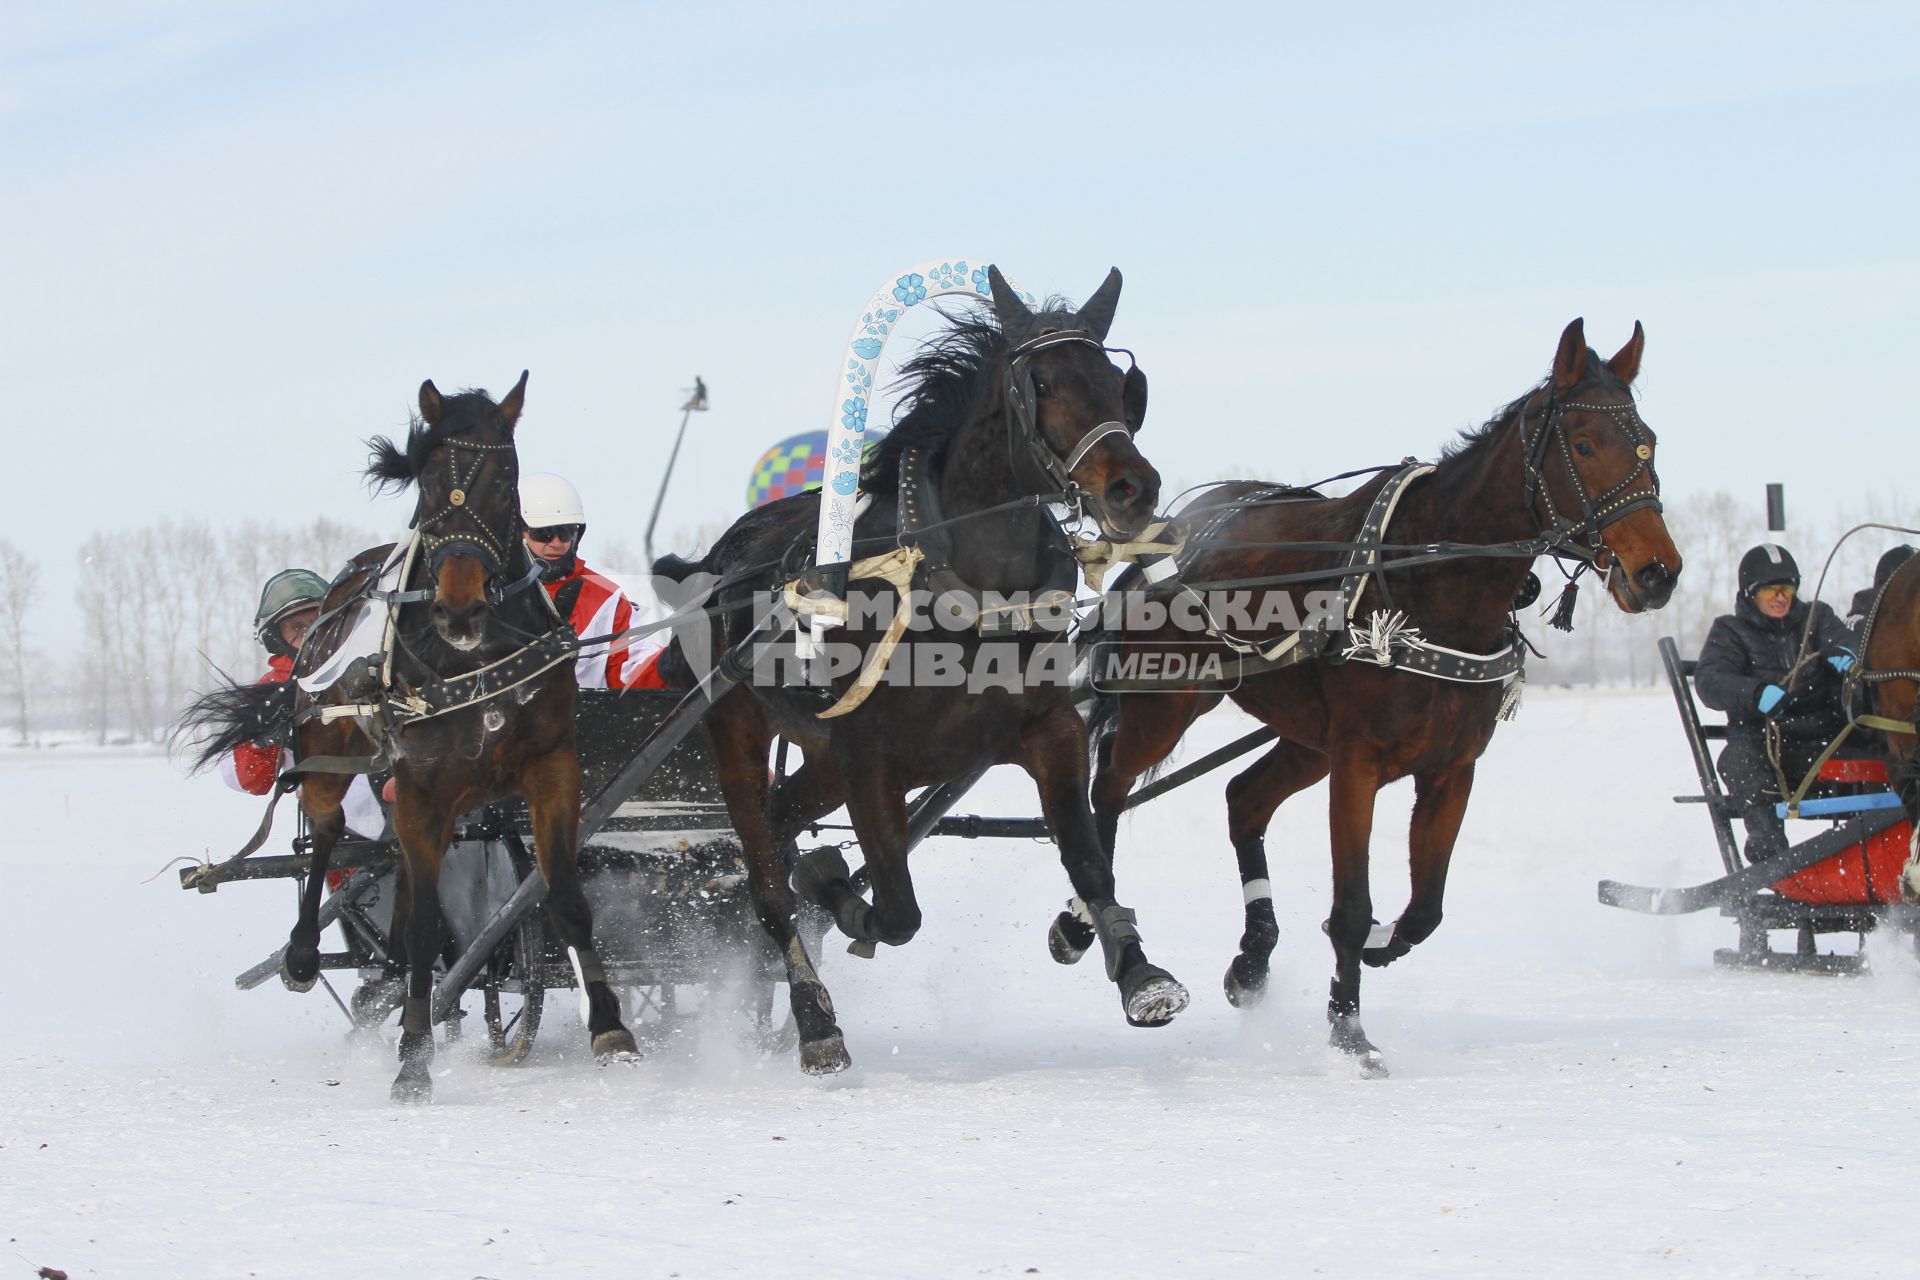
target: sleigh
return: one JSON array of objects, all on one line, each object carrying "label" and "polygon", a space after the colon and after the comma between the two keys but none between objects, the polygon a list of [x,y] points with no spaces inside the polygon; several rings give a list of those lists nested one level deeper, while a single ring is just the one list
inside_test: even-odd
[{"label": "sleigh", "polygon": [[[1826,973],[1854,973],[1865,967],[1864,935],[1887,925],[1920,933],[1920,909],[1903,902],[1898,884],[1912,844],[1912,829],[1880,759],[1836,757],[1820,765],[1817,782],[1789,816],[1786,805],[1779,806],[1793,840],[1784,855],[1749,863],[1734,830],[1742,806],[1724,792],[1709,745],[1727,738],[1726,724],[1703,721],[1693,684],[1695,662],[1682,658],[1672,637],[1662,637],[1658,648],[1697,773],[1699,792],[1673,797],[1676,803],[1702,806],[1710,820],[1723,872],[1718,879],[1682,888],[1649,888],[1603,879],[1597,889],[1602,904],[1650,914],[1675,915],[1715,908],[1738,925],[1737,945],[1715,951],[1715,962],[1724,966]],[[1857,934],[1861,945],[1854,952],[1821,951],[1821,935]],[[1792,933],[1793,945],[1784,951],[1772,945],[1775,931]]]}]

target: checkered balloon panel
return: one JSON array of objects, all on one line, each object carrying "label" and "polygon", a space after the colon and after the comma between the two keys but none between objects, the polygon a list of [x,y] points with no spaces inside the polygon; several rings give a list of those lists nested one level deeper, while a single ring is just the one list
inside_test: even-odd
[{"label": "checkered balloon panel", "polygon": [[826,431],[816,431],[793,436],[774,445],[762,455],[751,472],[746,494],[748,510],[821,486],[825,468]]}]

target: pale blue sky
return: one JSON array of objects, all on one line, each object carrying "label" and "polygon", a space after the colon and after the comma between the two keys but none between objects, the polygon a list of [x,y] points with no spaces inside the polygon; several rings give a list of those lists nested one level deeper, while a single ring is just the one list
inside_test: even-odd
[{"label": "pale blue sky", "polygon": [[419,380],[502,391],[531,368],[522,460],[578,480],[599,538],[638,540],[682,393],[697,370],[714,392],[662,523],[667,531],[735,515],[749,464],[776,437],[825,426],[844,338],[863,301],[894,271],[930,256],[996,261],[1032,291],[1083,296],[1117,263],[1128,280],[1113,338],[1138,350],[1154,401],[1142,445],[1175,487],[1228,472],[1297,480],[1437,449],[1544,373],[1562,324],[1579,314],[1604,353],[1647,325],[1642,397],[1672,493],[1724,487],[1755,499],[1766,479],[1788,479],[1796,511],[1830,510],[1860,485],[1897,492],[1915,415],[1905,385],[1920,334],[1914,126],[1920,101],[1920,7],[1890,4],[1028,5],[902,6],[113,3],[45,9],[0,2],[0,235],[4,235],[5,537],[59,568],[84,533],[176,514],[401,522],[400,506],[370,507],[356,478],[364,435],[401,428]]}]

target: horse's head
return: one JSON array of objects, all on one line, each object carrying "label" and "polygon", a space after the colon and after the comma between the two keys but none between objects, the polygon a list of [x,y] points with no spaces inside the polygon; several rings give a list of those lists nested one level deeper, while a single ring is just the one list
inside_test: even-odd
[{"label": "horse's head", "polygon": [[1127,351],[1128,367],[1124,372],[1110,360],[1104,345],[1120,292],[1121,275],[1117,267],[1078,311],[1029,309],[995,266],[988,273],[995,312],[1008,343],[1004,389],[1015,435],[1022,436],[1036,465],[1039,486],[1081,495],[1109,535],[1123,538],[1139,533],[1154,516],[1161,478],[1133,444],[1147,408],[1147,380]]},{"label": "horse's head", "polygon": [[[1522,408],[1522,436],[1526,446],[1528,496],[1549,537],[1570,553],[1590,561],[1604,575],[1609,592],[1623,612],[1635,613],[1664,606],[1674,590],[1683,562],[1663,519],[1654,459],[1657,438],[1636,412],[1631,387],[1640,364],[1645,334],[1637,321],[1631,339],[1611,359],[1603,360],[1586,345],[1582,319],[1573,320],[1562,333],[1542,407],[1529,400]],[[1544,408],[1544,418],[1529,432],[1524,418],[1532,408]]]},{"label": "horse's head", "polygon": [[517,459],[512,436],[523,406],[527,375],[524,370],[513,390],[496,405],[484,391],[469,391],[444,398],[429,379],[419,387],[419,411],[403,450],[384,438],[370,441],[371,456],[366,475],[379,486],[417,486],[418,499],[412,523],[435,588],[428,613],[435,631],[451,646],[462,651],[477,648],[484,639],[488,607],[498,602],[507,576],[520,558],[521,526],[517,496]]}]

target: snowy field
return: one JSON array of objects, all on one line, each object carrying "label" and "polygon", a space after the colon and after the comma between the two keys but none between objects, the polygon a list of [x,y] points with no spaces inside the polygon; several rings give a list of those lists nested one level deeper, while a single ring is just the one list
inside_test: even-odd
[{"label": "snowy field", "polygon": [[[1710,953],[1734,934],[1718,916],[1643,919],[1596,905],[1597,878],[1692,884],[1716,872],[1711,835],[1701,811],[1668,802],[1692,777],[1667,694],[1533,694],[1483,762],[1440,932],[1405,961],[1364,976],[1365,1021],[1394,1075],[1368,1082],[1324,1047],[1329,950],[1318,928],[1329,897],[1322,786],[1284,809],[1269,841],[1283,935],[1271,997],[1251,1015],[1231,1010],[1218,987],[1240,927],[1239,895],[1216,776],[1149,807],[1123,828],[1120,881],[1155,958],[1190,985],[1195,1005],[1166,1030],[1129,1029],[1094,957],[1072,969],[1048,961],[1042,931],[1068,890],[1047,846],[934,841],[914,859],[927,925],[912,945],[863,962],[830,942],[823,965],[856,1066],[840,1079],[805,1079],[791,1059],[745,1057],[724,1035],[688,1035],[633,1068],[593,1067],[568,1001],[550,1000],[539,1052],[519,1069],[484,1065],[473,1036],[440,1054],[434,1106],[400,1111],[388,1103],[391,1044],[352,1039],[324,992],[235,991],[230,977],[284,939],[292,896],[283,884],[238,884],[207,898],[148,877],[175,854],[224,856],[252,830],[258,807],[149,753],[0,753],[5,894],[0,894],[0,1276],[57,1266],[72,1276],[1287,1276],[1292,1275],[1911,1276],[1908,1197],[1920,1171],[1920,1121],[1908,1090],[1920,1064],[1920,966],[1895,938],[1873,943],[1870,975],[1845,980],[1715,971]],[[1383,794],[1374,859],[1377,913],[1391,919],[1404,899],[1407,784]],[[1033,794],[1018,775],[992,776],[965,810],[1030,813]],[[1185,750],[1187,760],[1247,727],[1223,712]]]}]

